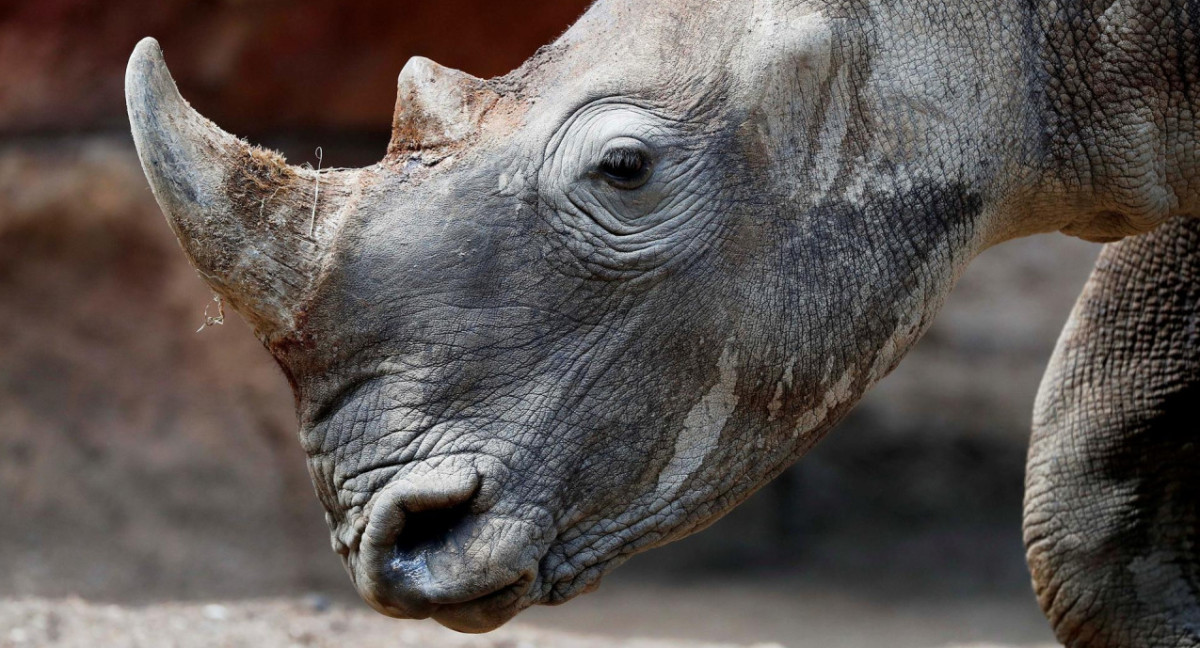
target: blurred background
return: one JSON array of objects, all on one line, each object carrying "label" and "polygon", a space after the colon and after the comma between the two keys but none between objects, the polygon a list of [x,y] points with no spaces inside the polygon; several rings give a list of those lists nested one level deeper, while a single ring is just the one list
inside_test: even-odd
[{"label": "blurred background", "polygon": [[[411,55],[423,55],[483,77],[505,73],[559,34],[585,9],[585,0],[364,0],[352,3],[275,0],[40,0],[0,3],[0,596],[10,604],[76,596],[91,602],[148,607],[167,601],[247,601],[281,597],[355,611],[363,609],[332,551],[296,436],[290,391],[273,362],[238,317],[198,333],[211,297],[180,254],[140,172],[125,118],[122,81],[126,59],[141,36],[158,37],[184,97],[225,129],[284,152],[293,164],[317,163],[314,149],[322,146],[324,166],[358,166],[379,160],[387,147],[397,74]],[[518,622],[554,631],[796,646],[930,646],[981,640],[1029,644],[1051,639],[1029,589],[1020,536],[1023,463],[1033,396],[1055,339],[1099,248],[1056,234],[1010,243],[983,254],[965,277],[931,332],[898,370],[805,460],[710,530],[633,560],[609,577],[599,591],[561,607],[530,610]],[[0,643],[21,643],[6,632],[0,603]]]}]

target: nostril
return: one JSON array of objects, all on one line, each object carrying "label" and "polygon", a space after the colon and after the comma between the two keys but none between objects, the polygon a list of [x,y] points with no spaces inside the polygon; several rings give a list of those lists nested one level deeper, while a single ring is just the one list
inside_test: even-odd
[{"label": "nostril", "polygon": [[409,480],[391,485],[376,502],[364,535],[367,544],[378,550],[393,550],[401,560],[411,557],[418,550],[433,543],[448,540],[455,529],[463,527],[480,486],[479,474],[472,471],[436,472],[419,480]]},{"label": "nostril", "polygon": [[404,526],[396,538],[395,548],[401,557],[417,553],[424,547],[442,544],[451,539],[456,530],[465,528],[464,521],[470,513],[470,498],[460,504],[447,508],[409,513],[406,517]]},{"label": "nostril", "polygon": [[468,601],[494,591],[508,575],[498,575],[485,568],[486,555],[467,551],[487,516],[481,497],[482,478],[471,466],[460,466],[447,462],[388,484],[369,504],[364,516],[366,520],[353,569],[358,589],[368,603],[386,614],[408,618],[426,618],[439,605]]}]

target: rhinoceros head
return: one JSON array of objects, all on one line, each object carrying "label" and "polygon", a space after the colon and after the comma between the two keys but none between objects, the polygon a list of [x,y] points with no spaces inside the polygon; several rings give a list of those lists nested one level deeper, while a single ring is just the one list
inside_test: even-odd
[{"label": "rhinoceros head", "polygon": [[193,111],[176,91],[155,41],[141,42],[129,63],[127,97],[137,147],[152,188],[188,257],[211,287],[246,318],[278,361],[295,391],[301,438],[336,548],[363,598],[386,615],[435,619],[464,632],[490,630],[532,604],[561,602],[597,584],[601,576],[631,555],[706,527],[803,454],[919,337],[967,260],[987,244],[1013,234],[1022,190],[1021,73],[1002,41],[973,49],[884,47],[850,15],[786,1],[730,2],[601,2],[560,39],[507,77],[485,81],[416,58],[404,68],[388,155],[375,167],[321,172],[300,168],[224,132]]}]

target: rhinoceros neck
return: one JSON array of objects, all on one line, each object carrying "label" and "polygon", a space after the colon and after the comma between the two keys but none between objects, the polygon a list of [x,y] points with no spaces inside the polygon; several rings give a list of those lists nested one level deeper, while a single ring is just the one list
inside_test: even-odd
[{"label": "rhinoceros neck", "polygon": [[[803,3],[784,0],[746,2],[750,22],[776,25],[768,35],[775,63],[790,31],[810,48],[818,30],[797,30],[794,25],[813,22],[814,12],[829,33],[829,56],[804,56],[802,69],[821,73],[785,79],[759,76],[764,93],[786,96],[785,109],[775,110],[772,139],[800,141],[795,158],[821,161],[811,169],[785,169],[795,177],[814,178],[814,192],[826,192],[842,169],[867,159],[925,161],[927,174],[946,174],[947,182],[965,182],[1006,196],[1011,213],[993,225],[990,243],[1037,232],[1058,231],[1102,242],[1151,230],[1176,214],[1195,214],[1200,207],[1200,184],[1188,181],[1200,168],[1196,114],[1200,112],[1200,17],[1189,13],[1183,1],[1017,0],[983,3],[912,0],[900,3],[871,0],[833,0]],[[838,110],[840,101],[847,118],[836,120],[823,117]],[[770,69],[757,59],[747,69]]]},{"label": "rhinoceros neck", "polygon": [[1177,214],[1194,214],[1200,204],[1200,185],[1188,181],[1200,168],[1197,150],[1197,85],[1200,68],[1200,19],[1184,2],[1059,0],[1025,3],[1027,45],[1038,56],[1031,75],[1033,93],[1039,104],[1043,153],[1051,171],[1048,185],[1063,207],[1063,232],[1095,240],[1109,240],[1150,230]]}]

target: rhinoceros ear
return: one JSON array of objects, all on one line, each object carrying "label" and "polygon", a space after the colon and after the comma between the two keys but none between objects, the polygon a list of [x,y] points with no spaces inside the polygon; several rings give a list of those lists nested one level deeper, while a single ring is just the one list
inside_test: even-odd
[{"label": "rhinoceros ear", "polygon": [[499,96],[487,86],[487,82],[462,72],[441,66],[427,58],[413,57],[403,68],[398,81],[398,95],[393,122],[393,131],[389,151],[390,156],[425,150],[442,148],[466,141],[477,133],[483,114],[497,102]]},{"label": "rhinoceros ear", "polygon": [[288,165],[279,154],[255,147],[222,130],[191,108],[178,92],[156,41],[147,37],[136,46],[125,74],[127,109],[138,154],[154,194],[189,260],[209,285],[248,320],[265,343],[280,340],[295,331],[323,269],[329,249],[343,219],[358,171],[321,172]]}]

